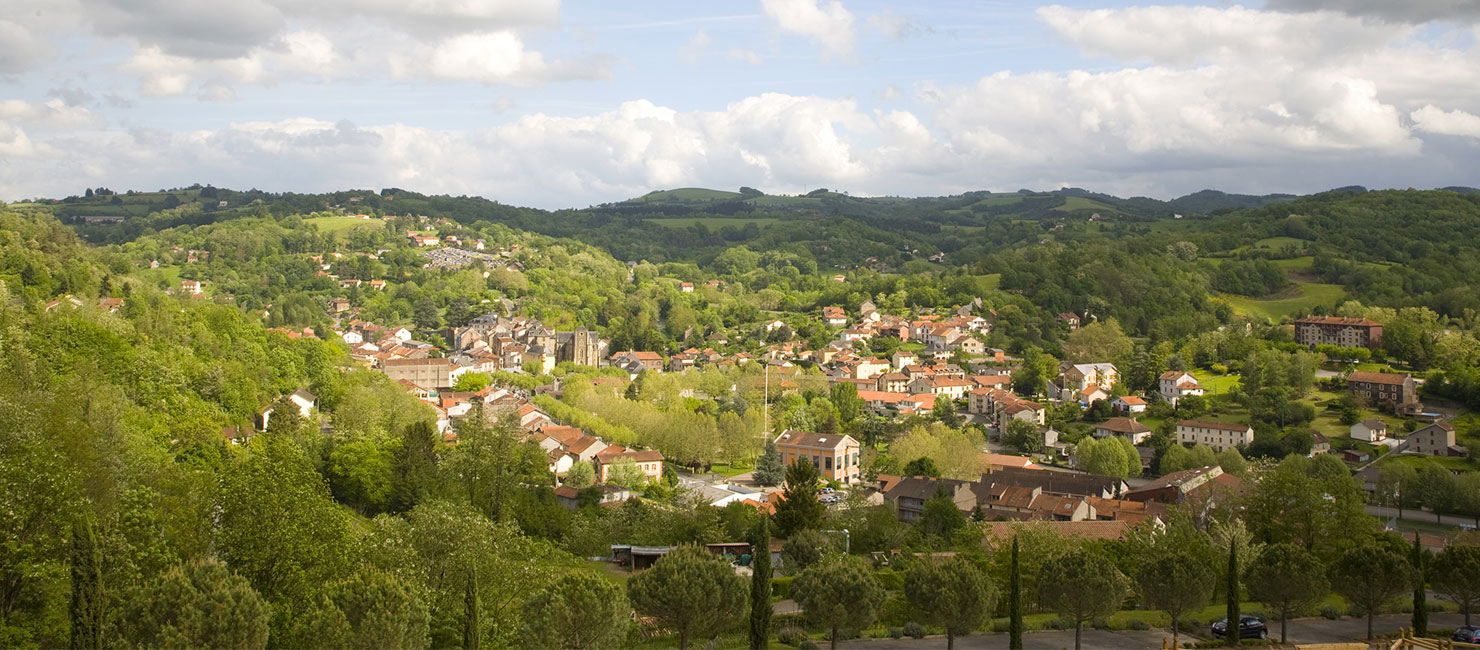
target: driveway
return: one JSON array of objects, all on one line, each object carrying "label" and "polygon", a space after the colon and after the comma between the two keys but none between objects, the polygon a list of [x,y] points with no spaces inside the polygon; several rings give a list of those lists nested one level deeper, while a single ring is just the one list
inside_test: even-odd
[{"label": "driveway", "polygon": [[[1366,619],[1346,617],[1335,621],[1317,617],[1291,620],[1288,625],[1288,642],[1301,644],[1364,641],[1366,636]],[[1082,632],[1082,647],[1107,650],[1140,650],[1161,648],[1163,638],[1170,642],[1171,635],[1168,629],[1109,631],[1086,629]],[[929,649],[946,648],[946,637],[932,636],[924,639],[858,639],[839,643],[839,647],[854,650],[882,650],[896,648]],[[1032,631],[1024,635],[1024,649],[1050,649],[1073,648],[1074,632],[1070,631]],[[989,633],[956,638],[956,647],[966,649],[998,649],[1007,647],[1007,634]],[[1376,635],[1395,633],[1399,628],[1411,626],[1411,614],[1393,614],[1376,617],[1373,628]],[[1463,616],[1457,613],[1436,613],[1430,615],[1429,624],[1431,629],[1451,629],[1463,625]],[[1179,640],[1190,641],[1209,638],[1204,627],[1194,635],[1183,633]],[[1278,638],[1278,621],[1266,621],[1272,638]]]}]

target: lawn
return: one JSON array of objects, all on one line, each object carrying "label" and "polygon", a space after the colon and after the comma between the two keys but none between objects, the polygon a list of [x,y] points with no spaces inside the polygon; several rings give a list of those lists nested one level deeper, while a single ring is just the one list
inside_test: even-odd
[{"label": "lawn", "polygon": [[744,462],[733,465],[722,463],[716,463],[711,465],[710,470],[711,473],[728,478],[748,472],[753,471],[753,466]]},{"label": "lawn", "polygon": [[747,223],[754,223],[761,228],[780,220],[775,218],[715,217],[676,217],[674,218],[649,218],[644,220],[652,224],[670,228],[687,228],[696,224],[701,224],[711,229],[717,229],[726,226],[744,227]]},{"label": "lawn", "polygon": [[177,265],[163,265],[156,269],[145,268],[135,272],[135,276],[145,282],[168,288],[179,288],[181,280],[181,267]]},{"label": "lawn", "polygon": [[1198,381],[1205,389],[1206,394],[1211,395],[1228,393],[1239,386],[1239,378],[1236,374],[1218,375],[1205,371],[1192,373],[1197,377]]},{"label": "lawn", "polygon": [[1082,197],[1072,196],[1065,198],[1065,204],[1053,209],[1057,211],[1063,211],[1094,210],[1115,213],[1120,213],[1114,207],[1104,203],[1095,200]]},{"label": "lawn", "polygon": [[1294,288],[1285,295],[1267,299],[1258,299],[1242,296],[1224,294],[1220,295],[1238,314],[1277,321],[1309,310],[1318,305],[1335,305],[1345,293],[1342,285],[1304,282],[1296,282]]},{"label": "lawn", "polygon": [[977,286],[984,291],[989,291],[998,289],[1001,281],[1001,273],[995,273],[993,274],[975,276],[977,282]]},{"label": "lawn", "polygon": [[1010,194],[1012,195],[991,196],[978,201],[971,205],[975,206],[978,205],[995,207],[1021,203],[1025,199],[1024,195],[1018,194]]},{"label": "lawn", "polygon": [[363,219],[345,216],[337,217],[316,217],[305,219],[303,223],[315,225],[320,232],[336,233],[345,232],[360,227],[381,227],[383,222],[379,219]]}]

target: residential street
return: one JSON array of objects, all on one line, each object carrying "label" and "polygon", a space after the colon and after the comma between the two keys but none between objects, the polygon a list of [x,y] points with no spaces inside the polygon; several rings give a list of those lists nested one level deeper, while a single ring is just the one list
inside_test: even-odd
[{"label": "residential street", "polygon": [[[1405,508],[1402,513],[1401,520],[1426,523],[1430,524],[1439,523],[1444,525],[1462,527],[1475,527],[1475,518],[1452,515],[1443,515],[1437,523],[1433,513],[1415,508]],[[1385,521],[1398,515],[1397,508],[1369,504],[1365,508],[1366,512]]]},{"label": "residential street", "polygon": [[[1344,618],[1334,621],[1317,617],[1289,621],[1287,640],[1291,643],[1318,643],[1358,641],[1366,638],[1366,619]],[[1082,647],[1100,650],[1147,650],[1161,647],[1163,639],[1170,639],[1170,630],[1156,629],[1148,631],[1108,631],[1085,629],[1082,633]],[[917,649],[945,648],[945,636],[934,636],[923,639],[859,639],[840,643],[839,647],[854,650],[905,648]],[[1024,636],[1024,648],[1042,650],[1073,647],[1074,633],[1070,631],[1033,631]],[[1007,647],[1007,634],[979,634],[956,638],[956,647],[964,649],[997,649]],[[1411,624],[1411,616],[1406,614],[1378,616],[1374,624],[1374,632],[1379,635],[1392,632]],[[1451,629],[1461,625],[1464,619],[1457,613],[1431,614],[1429,626],[1435,629]],[[1270,626],[1271,638],[1278,637],[1278,621],[1265,621]],[[1207,629],[1202,627],[1195,639],[1206,639]],[[1193,636],[1183,634],[1181,639],[1194,640]]]}]

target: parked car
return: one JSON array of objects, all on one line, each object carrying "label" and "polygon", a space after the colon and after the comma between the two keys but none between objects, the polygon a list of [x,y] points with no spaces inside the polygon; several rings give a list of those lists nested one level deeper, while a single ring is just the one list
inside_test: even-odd
[{"label": "parked car", "polygon": [[[1262,620],[1253,616],[1244,616],[1240,618],[1239,629],[1240,638],[1256,638],[1263,639],[1267,637],[1268,633],[1266,626]],[[1217,638],[1226,638],[1227,622],[1226,618],[1212,624],[1211,629],[1212,635]]]},{"label": "parked car", "polygon": [[1465,626],[1457,629],[1453,634],[1451,638],[1452,641],[1471,643],[1480,643],[1480,627],[1474,626]]}]

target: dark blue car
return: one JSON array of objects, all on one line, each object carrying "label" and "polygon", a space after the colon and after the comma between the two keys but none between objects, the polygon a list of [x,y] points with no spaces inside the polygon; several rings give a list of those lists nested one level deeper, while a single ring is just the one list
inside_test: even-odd
[{"label": "dark blue car", "polygon": [[1469,643],[1480,643],[1480,627],[1472,626],[1464,626],[1456,630],[1451,638],[1454,641]]},{"label": "dark blue car", "polygon": [[[1253,616],[1242,616],[1240,620],[1239,631],[1240,638],[1254,638],[1263,639],[1267,637],[1268,631],[1262,620]],[[1211,630],[1212,634],[1215,638],[1226,638],[1227,618],[1212,624]]]}]

